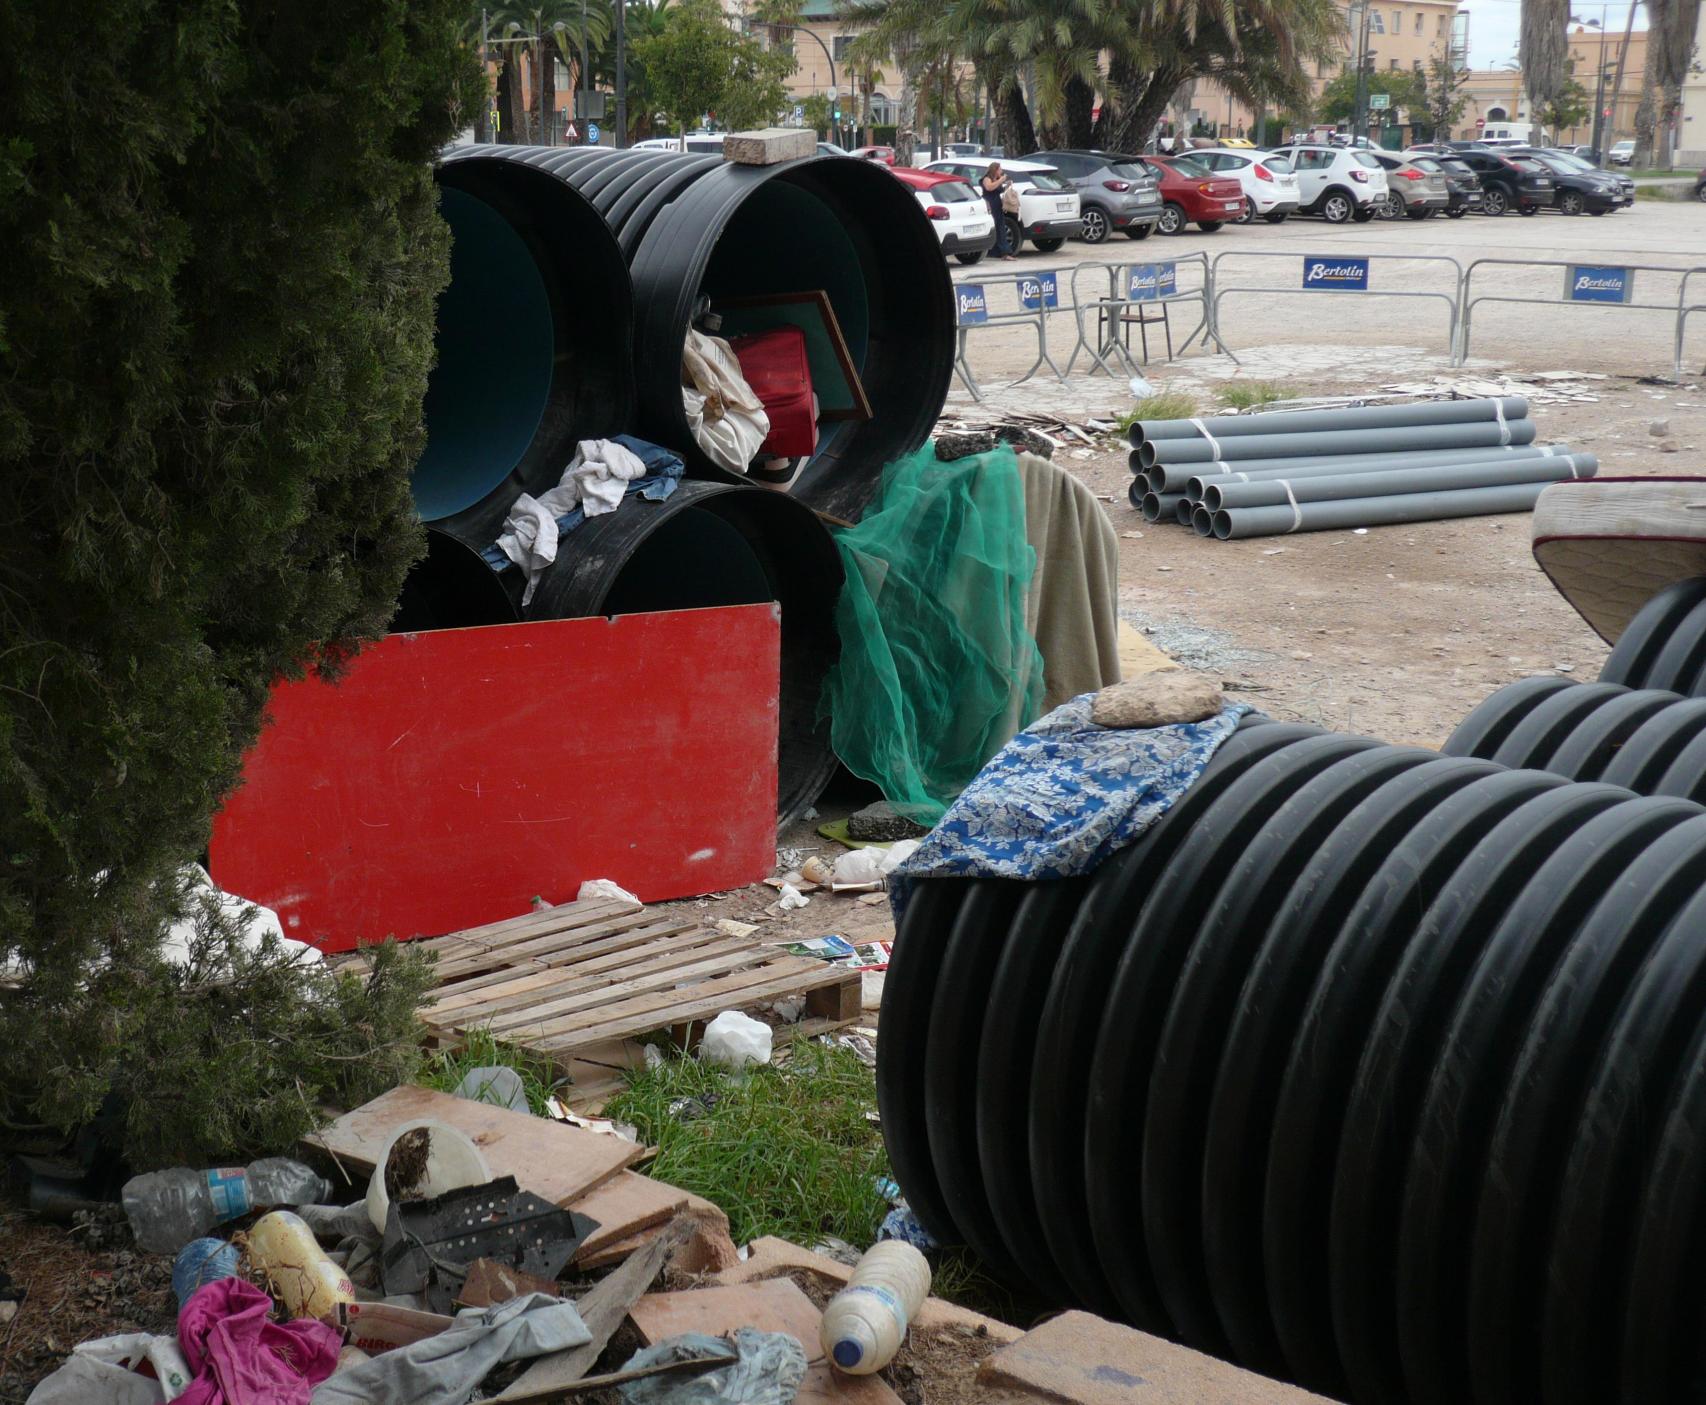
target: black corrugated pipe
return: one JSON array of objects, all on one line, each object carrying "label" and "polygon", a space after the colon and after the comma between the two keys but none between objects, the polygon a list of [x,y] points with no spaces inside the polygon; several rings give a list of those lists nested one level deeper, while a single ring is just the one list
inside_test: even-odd
[{"label": "black corrugated pipe", "polygon": [[[897,940],[877,1072],[884,1128],[899,1183],[933,1233],[971,1243],[999,1273],[1061,1305],[1081,1304],[1350,1401],[1504,1405],[1694,1398],[1698,1380],[1692,1348],[1706,1147],[1698,1133],[1706,1103],[1706,807],[1543,773],[1248,720],[1189,790],[1144,836],[1083,881],[941,880],[918,883]],[[1594,735],[1554,738],[1553,748],[1595,765],[1687,702],[1651,709],[1653,694],[1582,689]],[[1514,719],[1484,713],[1477,727],[1508,742],[1540,708],[1568,690],[1526,685]],[[1028,1093],[1023,1158],[1015,1093]]]},{"label": "black corrugated pipe", "polygon": [[633,372],[629,355],[633,302],[628,271],[615,239],[595,209],[580,194],[542,172],[508,161],[463,159],[443,161],[436,172],[441,212],[452,232],[451,278],[437,305],[436,359],[425,398],[426,447],[412,475],[412,488],[421,520],[479,550],[494,540],[515,497],[554,488],[579,439],[626,431],[633,415]]},{"label": "black corrugated pipe", "polygon": [[1706,696],[1706,578],[1695,578],[1675,583],[1653,596],[1624,630],[1600,674],[1601,681],[1639,688],[1659,688],[1689,696]]},{"label": "black corrugated pipe", "polygon": [[910,191],[876,163],[829,156],[756,168],[702,156],[580,148],[463,147],[445,158],[443,169],[510,164],[542,173],[577,189],[605,217],[632,269],[638,414],[632,432],[682,453],[691,475],[727,481],[738,478],[706,459],[691,439],[681,398],[680,362],[695,300],[822,290],[827,293],[872,407],[873,419],[823,422],[819,451],[790,491],[809,506],[843,520],[857,520],[875,492],[883,466],[922,445],[934,426],[949,387],[955,332],[951,282],[933,230]]}]

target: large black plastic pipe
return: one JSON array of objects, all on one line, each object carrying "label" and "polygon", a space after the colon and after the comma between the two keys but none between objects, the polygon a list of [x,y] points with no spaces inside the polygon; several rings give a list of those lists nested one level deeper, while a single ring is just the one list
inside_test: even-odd
[{"label": "large black plastic pipe", "polygon": [[682,453],[690,474],[725,481],[738,478],[712,463],[695,445],[683,409],[680,376],[682,350],[697,301],[821,290],[828,295],[874,413],[870,420],[825,422],[817,454],[790,490],[794,497],[839,519],[856,521],[875,492],[884,465],[922,445],[934,426],[950,383],[955,332],[952,287],[934,232],[910,190],[875,163],[829,156],[758,168],[674,153],[609,153],[597,148],[465,147],[445,160],[446,170],[465,164],[512,164],[574,187],[603,216],[630,265],[634,303],[633,363],[637,379],[637,434]]},{"label": "large black plastic pipe", "polygon": [[1706,666],[1706,578],[1695,578],[1675,583],[1653,596],[1624,630],[1600,674],[1601,681],[1639,688],[1660,688],[1693,696],[1706,691],[1706,679],[1700,675]]}]

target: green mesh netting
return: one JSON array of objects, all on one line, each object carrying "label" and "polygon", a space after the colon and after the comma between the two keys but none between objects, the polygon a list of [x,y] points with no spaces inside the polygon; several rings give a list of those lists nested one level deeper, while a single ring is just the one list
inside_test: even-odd
[{"label": "green mesh netting", "polygon": [[857,526],[835,533],[847,577],[836,611],[842,653],[826,684],[823,704],[831,719],[833,748],[850,771],[877,784],[899,813],[931,825],[1004,742],[1038,715],[1044,691],[1043,660],[1026,626],[1026,599],[1037,561],[1027,540],[1024,488],[1010,447],[944,464],[928,446],[885,470],[878,498]]}]

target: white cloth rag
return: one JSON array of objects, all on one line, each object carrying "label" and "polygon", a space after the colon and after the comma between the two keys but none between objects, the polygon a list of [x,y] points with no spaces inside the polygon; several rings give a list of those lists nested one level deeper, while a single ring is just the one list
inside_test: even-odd
[{"label": "white cloth rag", "polygon": [[764,406],[752,391],[741,370],[738,359],[727,341],[690,328],[684,348],[682,369],[684,410],[696,444],[714,463],[733,472],[744,473],[769,434],[770,424]]},{"label": "white cloth rag", "polygon": [[645,477],[648,471],[644,462],[630,450],[612,440],[585,440],[578,443],[576,453],[556,487],[536,499],[524,493],[513,503],[497,542],[499,549],[527,575],[522,604],[530,603],[540,576],[556,559],[559,543],[557,520],[577,507],[589,518],[613,512],[620,506],[629,482]]}]

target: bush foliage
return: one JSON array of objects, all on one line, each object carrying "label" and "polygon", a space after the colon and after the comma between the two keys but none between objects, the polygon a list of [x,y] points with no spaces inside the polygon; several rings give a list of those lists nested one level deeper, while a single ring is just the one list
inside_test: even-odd
[{"label": "bush foliage", "polygon": [[[91,0],[73,14],[47,0],[0,1],[0,650],[0,956],[23,977],[0,1011],[0,1078],[11,1097],[46,1083],[91,1090],[87,1072],[125,1061],[129,1022],[76,1016],[102,999],[89,973],[147,969],[163,923],[178,902],[177,867],[205,847],[213,810],[235,780],[275,679],[338,662],[383,627],[420,540],[407,480],[422,443],[421,402],[432,353],[433,302],[447,274],[448,233],[434,211],[429,159],[479,103],[478,72],[457,39],[462,0]],[[67,1122],[79,1111],[56,1098],[52,1113]]]}]

